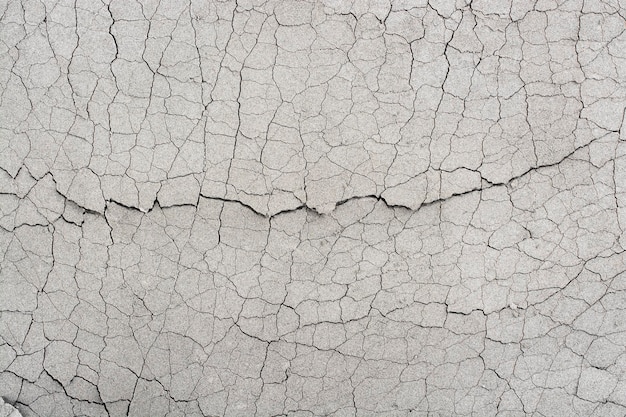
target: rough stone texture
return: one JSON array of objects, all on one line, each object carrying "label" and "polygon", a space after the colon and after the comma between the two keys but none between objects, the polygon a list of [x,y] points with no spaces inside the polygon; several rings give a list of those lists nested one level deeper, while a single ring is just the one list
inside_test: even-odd
[{"label": "rough stone texture", "polygon": [[626,410],[626,2],[619,0],[457,0],[271,1],[255,0],[0,0],[0,365],[0,416],[33,416],[572,416],[625,416]]},{"label": "rough stone texture", "polygon": [[21,417],[21,415],[14,407],[9,404],[5,403],[1,396],[0,398],[0,417]]}]

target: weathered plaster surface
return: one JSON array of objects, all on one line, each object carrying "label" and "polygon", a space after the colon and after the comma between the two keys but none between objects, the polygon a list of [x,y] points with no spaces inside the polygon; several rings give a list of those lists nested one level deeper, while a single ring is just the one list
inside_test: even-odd
[{"label": "weathered plaster surface", "polygon": [[625,416],[626,409],[626,2],[614,0],[473,0],[325,1],[199,0],[0,0],[0,398],[0,417],[35,416]]}]

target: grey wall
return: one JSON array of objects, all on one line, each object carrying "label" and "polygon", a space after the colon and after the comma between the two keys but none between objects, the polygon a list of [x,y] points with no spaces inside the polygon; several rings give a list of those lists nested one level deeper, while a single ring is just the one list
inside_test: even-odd
[{"label": "grey wall", "polygon": [[626,24],[626,3],[600,0],[428,1],[264,1],[7,0],[0,2],[0,392],[5,401],[0,416],[10,416],[12,404],[24,416],[622,416],[626,414]]}]

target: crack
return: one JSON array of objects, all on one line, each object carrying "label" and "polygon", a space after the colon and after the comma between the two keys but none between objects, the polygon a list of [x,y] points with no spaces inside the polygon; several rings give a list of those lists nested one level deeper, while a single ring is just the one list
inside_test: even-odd
[{"label": "crack", "polygon": [[[289,213],[304,210],[321,216],[328,215],[332,215],[336,208],[353,201],[369,199],[373,199],[384,203],[387,207],[407,210],[412,212],[416,212],[427,207],[444,203],[453,199],[475,193],[479,193],[491,188],[503,186],[509,187],[514,182],[534,172],[557,166],[565,161],[570,159],[579,151],[588,147],[598,139],[595,139],[590,142],[576,148],[559,161],[548,164],[530,168],[524,172],[509,179],[503,182],[491,182],[483,178],[485,185],[481,187],[477,187],[461,192],[453,193],[449,196],[428,201],[427,200],[415,207],[410,207],[405,205],[393,203],[381,195],[373,194],[359,196],[355,196],[342,200],[336,202],[332,211],[321,211],[306,204],[302,204],[294,208],[279,210],[271,214],[267,214],[259,211],[252,206],[236,199],[224,198],[216,197],[199,193],[199,198],[227,203],[234,203],[246,208],[259,216],[270,219]],[[190,203],[163,205],[155,199],[151,208],[147,210],[142,210],[136,207],[111,199],[105,200],[105,205],[104,212],[87,208],[83,206],[77,201],[66,196],[57,189],[57,192],[67,200],[75,204],[85,211],[85,213],[103,215],[110,204],[115,204],[127,209],[144,213],[149,213],[156,208],[162,209],[176,207],[197,207],[198,203]],[[53,174],[49,174],[55,183]]]}]

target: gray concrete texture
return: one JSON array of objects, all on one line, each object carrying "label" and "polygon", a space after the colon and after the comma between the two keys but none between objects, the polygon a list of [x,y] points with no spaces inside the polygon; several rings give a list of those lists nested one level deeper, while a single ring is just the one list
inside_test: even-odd
[{"label": "gray concrete texture", "polygon": [[626,0],[328,0],[324,1],[204,0],[0,0],[0,398],[0,416],[299,416],[503,416],[626,416]]}]

